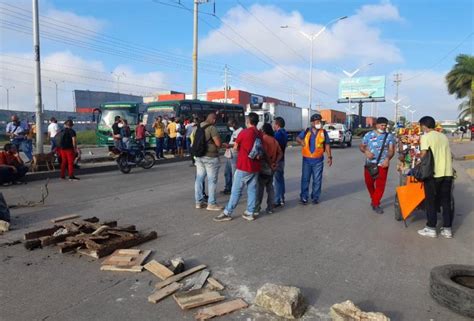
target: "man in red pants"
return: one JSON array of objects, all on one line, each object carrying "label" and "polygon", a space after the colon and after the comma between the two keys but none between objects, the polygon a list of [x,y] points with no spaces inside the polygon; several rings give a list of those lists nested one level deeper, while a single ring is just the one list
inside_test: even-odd
[{"label": "man in red pants", "polygon": [[72,129],[73,125],[73,120],[67,120],[64,124],[64,129],[60,133],[60,140],[59,144],[61,157],[61,178],[65,179],[66,168],[67,166],[70,181],[80,180],[74,176],[74,161],[77,150],[77,145],[76,132]]},{"label": "man in red pants", "polygon": [[384,192],[388,173],[390,160],[391,160],[395,153],[395,139],[393,135],[387,131],[388,120],[384,117],[378,117],[376,123],[376,129],[370,132],[365,135],[361,144],[359,147],[361,152],[366,156],[366,164],[376,164],[378,169],[378,175],[372,176],[367,168],[364,168],[365,183],[371,198],[371,206],[374,211],[379,214],[383,214],[383,210],[380,206],[380,202]]}]

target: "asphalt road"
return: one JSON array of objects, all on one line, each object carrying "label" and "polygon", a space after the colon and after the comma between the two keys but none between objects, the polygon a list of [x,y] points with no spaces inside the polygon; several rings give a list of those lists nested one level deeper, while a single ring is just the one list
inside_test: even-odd
[{"label": "asphalt road", "polygon": [[[156,230],[159,236],[157,240],[143,244],[140,248],[154,250],[153,258],[161,260],[180,255],[191,265],[207,264],[214,275],[227,286],[225,293],[228,297],[242,297],[251,303],[258,288],[268,282],[300,287],[310,306],[305,320],[326,320],[330,305],[350,299],[363,309],[384,312],[393,320],[468,320],[435,303],[429,294],[429,272],[434,266],[451,263],[474,264],[474,245],[473,184],[460,166],[458,179],[455,184],[456,212],[454,227],[455,239],[423,239],[415,232],[425,224],[424,213],[416,213],[407,227],[394,220],[393,201],[398,178],[394,162],[382,206],[386,208],[385,215],[377,215],[370,210],[368,197],[362,178],[362,156],[355,147],[345,149],[334,149],[334,167],[325,169],[321,204],[304,206],[298,204],[301,161],[298,148],[289,149],[287,153],[287,206],[271,215],[264,215],[252,223],[239,217],[244,210],[242,203],[236,210],[237,217],[232,222],[216,223],[211,220],[215,213],[194,209],[193,190],[194,169],[187,163],[164,164],[149,170],[135,169],[128,175],[115,172],[85,176],[78,182],[53,180],[49,183],[50,195],[44,207],[16,209],[12,211],[13,231],[0,237],[0,243],[18,239],[27,231],[49,226],[51,218],[72,213],[104,219],[118,219],[120,225],[134,224],[143,231]],[[193,320],[193,311],[183,312],[170,297],[157,305],[146,302],[158,279],[147,272],[136,274],[99,271],[99,261],[74,254],[60,254],[52,247],[29,252],[20,245],[0,247],[0,320]],[[13,204],[39,198],[41,182],[34,182],[24,186],[13,186],[2,189],[8,203]],[[268,320],[272,318],[254,307],[222,318],[232,320]],[[223,189],[223,166],[219,182],[219,190]],[[220,195],[218,200],[223,206],[228,198]]]}]

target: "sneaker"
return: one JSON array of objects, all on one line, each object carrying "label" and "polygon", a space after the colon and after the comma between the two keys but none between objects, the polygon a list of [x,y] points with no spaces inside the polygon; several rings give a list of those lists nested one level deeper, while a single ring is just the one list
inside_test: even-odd
[{"label": "sneaker", "polygon": [[223,207],[219,205],[215,204],[208,204],[206,209],[209,211],[219,211],[223,210]]},{"label": "sneaker", "polygon": [[273,204],[273,206],[274,208],[278,208],[283,206],[282,203],[277,203]]},{"label": "sneaker", "polygon": [[308,201],[303,199],[300,199],[300,204],[305,205],[307,205]]},{"label": "sneaker", "polygon": [[225,195],[230,195],[231,193],[231,191],[229,190],[224,189],[224,190],[220,192]]},{"label": "sneaker", "polygon": [[63,180],[65,180],[67,178],[65,177],[59,177]]},{"label": "sneaker", "polygon": [[319,201],[318,200],[314,200],[313,199],[312,204],[315,205],[319,204]]},{"label": "sneaker", "polygon": [[452,229],[450,228],[446,228],[442,227],[440,231],[440,235],[444,237],[445,238],[449,239],[453,238]]},{"label": "sneaker", "polygon": [[382,214],[384,213],[383,209],[379,206],[372,206],[373,211],[377,213],[378,214]]},{"label": "sneaker", "polygon": [[223,222],[232,220],[232,217],[228,215],[223,212],[221,214],[216,217],[213,218],[213,221],[218,222]]},{"label": "sneaker", "polygon": [[273,209],[267,208],[266,211],[267,214],[273,214],[274,213]]},{"label": "sneaker", "polygon": [[69,176],[69,181],[77,181],[81,179],[75,176],[71,176],[70,178]]},{"label": "sneaker", "polygon": [[207,203],[201,202],[203,203],[196,203],[195,208],[198,209],[203,209],[207,207],[208,206]]},{"label": "sneaker", "polygon": [[436,229],[427,227],[417,231],[419,235],[428,237],[435,238],[437,237],[437,234]]},{"label": "sneaker", "polygon": [[245,212],[242,216],[242,218],[243,218],[248,221],[254,221],[255,219],[256,218],[252,215],[250,215],[246,213]]},{"label": "sneaker", "polygon": [[260,213],[260,209],[256,209],[252,214],[252,212],[248,212],[246,209],[243,214],[243,215],[250,216],[258,216]]}]

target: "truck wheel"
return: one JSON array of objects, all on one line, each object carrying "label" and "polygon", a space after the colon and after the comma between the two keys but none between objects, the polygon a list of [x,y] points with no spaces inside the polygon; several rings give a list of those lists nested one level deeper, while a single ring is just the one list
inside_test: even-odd
[{"label": "truck wheel", "polygon": [[474,317],[474,265],[457,265],[451,264],[436,267],[431,270],[430,277],[430,294],[439,304],[443,305],[460,314],[470,317]]},{"label": "truck wheel", "polygon": [[394,211],[395,219],[396,221],[400,221],[402,220],[402,216],[399,202],[398,197],[396,194],[395,198],[394,207]]}]

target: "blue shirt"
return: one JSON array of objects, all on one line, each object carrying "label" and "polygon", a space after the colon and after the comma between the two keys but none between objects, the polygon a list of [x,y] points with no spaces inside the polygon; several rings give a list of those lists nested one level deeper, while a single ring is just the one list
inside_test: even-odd
[{"label": "blue shirt", "polygon": [[[310,152],[312,153],[315,151],[316,147],[316,140],[317,134],[319,131],[319,129],[317,129],[316,134],[310,129],[311,135],[309,140],[310,144]],[[319,158],[311,158],[303,157],[304,162],[312,163],[312,164],[320,162],[324,160],[324,156],[323,156]],[[301,139],[304,140],[306,135],[306,130],[304,130],[297,136]],[[325,143],[329,142],[329,138],[328,134],[326,130],[323,130],[325,138]]]},{"label": "blue shirt", "polygon": [[29,127],[27,123],[25,122],[20,122],[18,126],[13,123],[14,122],[9,122],[6,127],[6,130],[7,134],[11,133],[15,133],[16,135],[16,139],[23,139],[26,135],[29,129]]},{"label": "blue shirt", "polygon": [[284,161],[284,156],[285,150],[287,146],[288,138],[287,132],[282,128],[280,128],[277,132],[276,130],[274,137],[278,142],[283,153],[282,161],[283,159]]},{"label": "blue shirt", "polygon": [[[375,131],[371,131],[366,134],[363,139],[363,144],[367,146],[369,151],[374,154],[374,158],[370,160],[368,158],[366,161],[367,163],[371,163],[375,164],[380,153],[385,134],[379,134]],[[379,165],[386,159],[388,155],[388,151],[389,147],[395,145],[395,140],[394,136],[389,132],[386,140],[384,149],[380,160]]]}]

